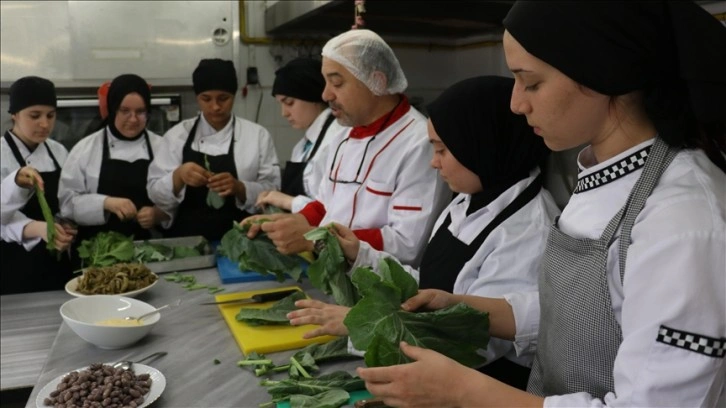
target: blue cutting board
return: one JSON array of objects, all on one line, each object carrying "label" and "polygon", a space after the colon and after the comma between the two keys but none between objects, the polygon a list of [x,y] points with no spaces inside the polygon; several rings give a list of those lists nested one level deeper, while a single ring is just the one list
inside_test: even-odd
[{"label": "blue cutting board", "polygon": [[[241,271],[239,268],[237,263],[224,256],[217,254],[217,267],[221,282],[225,284],[232,283],[239,283],[261,281],[268,281],[276,279],[275,275],[269,274],[262,274],[255,271]],[[307,261],[301,260],[301,264],[304,275],[308,265]]]},{"label": "blue cutting board", "polygon": [[[372,395],[366,390],[355,391],[349,392],[350,398],[346,406],[353,406],[354,403],[360,400],[372,398]],[[290,408],[290,405],[288,401],[285,401],[277,403],[277,408]]]}]

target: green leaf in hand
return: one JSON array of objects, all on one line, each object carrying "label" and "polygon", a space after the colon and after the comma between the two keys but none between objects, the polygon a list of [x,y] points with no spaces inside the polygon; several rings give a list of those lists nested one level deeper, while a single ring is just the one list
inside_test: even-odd
[{"label": "green leaf in hand", "polygon": [[54,216],[48,204],[43,190],[40,189],[36,179],[34,182],[34,186],[36,195],[42,212],[43,218],[46,223],[47,231],[46,229],[47,239],[46,248],[53,253],[56,249],[55,244],[55,237],[56,233]]}]

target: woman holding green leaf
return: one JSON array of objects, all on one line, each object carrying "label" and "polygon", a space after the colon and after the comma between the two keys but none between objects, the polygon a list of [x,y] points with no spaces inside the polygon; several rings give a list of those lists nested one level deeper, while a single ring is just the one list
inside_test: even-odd
[{"label": "woman holding green leaf", "polygon": [[147,187],[151,200],[172,218],[163,224],[165,236],[182,236],[201,235],[211,241],[219,240],[233,225],[233,221],[237,221],[256,211],[255,202],[262,191],[280,189],[280,169],[273,141],[267,129],[257,124],[234,115],[232,111],[238,87],[236,70],[232,61],[217,59],[202,59],[193,73],[193,87],[201,113],[197,117],[185,120],[172,128],[164,136],[161,148],[149,167]]},{"label": "woman holding green leaf", "polygon": [[56,96],[54,84],[46,79],[38,77],[23,77],[10,86],[9,101],[13,124],[12,130],[6,131],[0,143],[2,217],[0,223],[0,249],[3,265],[1,277],[3,294],[62,289],[66,282],[72,278],[70,262],[66,257],[61,258],[59,253],[68,249],[76,233],[75,227],[55,221],[54,216],[59,210],[57,195],[61,167],[66,160],[67,152],[63,145],[48,138],[55,124]]},{"label": "woman holding green leaf", "polygon": [[[428,137],[435,150],[431,163],[454,192],[459,193],[437,219],[419,269],[403,266],[419,283],[420,289],[435,288],[462,294],[497,297],[509,292],[536,290],[538,272],[549,226],[559,212],[549,193],[542,188],[540,167],[550,152],[523,119],[509,111],[509,101],[514,81],[508,78],[490,76],[467,79],[448,88],[429,107]],[[486,350],[487,365],[480,369],[503,381],[523,389],[526,385],[532,359],[516,357],[511,341],[492,339]],[[348,333],[342,321],[349,309],[312,300],[303,300],[295,304],[304,309],[290,313],[291,324],[321,324],[321,328],[312,332],[308,336]],[[353,268],[371,266],[377,269],[381,259],[392,255],[374,249],[367,243],[360,240],[347,228],[335,223],[333,231]]]}]

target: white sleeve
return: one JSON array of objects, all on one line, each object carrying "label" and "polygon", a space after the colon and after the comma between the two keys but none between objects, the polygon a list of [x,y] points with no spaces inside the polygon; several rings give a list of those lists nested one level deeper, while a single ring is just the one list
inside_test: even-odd
[{"label": "white sleeve", "polygon": [[515,320],[515,328],[516,332],[513,344],[516,352],[518,356],[526,355],[535,353],[537,348],[537,340],[539,329],[540,310],[539,295],[538,291],[521,292],[506,294],[502,297],[509,303],[512,308]]},{"label": "white sleeve", "polygon": [[148,167],[147,190],[150,200],[171,218],[162,223],[162,227],[167,228],[172,225],[178,207],[185,197],[186,186],[182,187],[178,196],[174,195],[173,186],[173,173],[182,163],[182,154],[188,131],[185,127],[189,120],[180,123],[171,129],[162,137],[162,141],[158,148],[154,150],[154,158]]},{"label": "white sleeve", "polygon": [[[375,273],[380,274],[379,267],[380,261],[386,258],[391,258],[396,259],[397,262],[401,263],[392,255],[384,251],[379,251],[375,249],[368,243],[364,241],[360,241],[359,251],[355,261],[350,268],[351,272],[360,267],[371,267]],[[419,271],[416,269],[406,264],[401,264],[404,270],[408,273],[418,282],[419,280]]]},{"label": "white sleeve", "polygon": [[[98,143],[93,142],[99,139],[93,134],[83,139],[73,147],[62,169],[58,189],[60,210],[62,216],[72,219],[78,224],[83,226],[102,225],[108,221],[108,215],[104,209],[104,202],[108,195],[93,193],[88,183],[88,172],[100,172],[100,167],[92,169],[91,160],[101,153],[95,148],[101,148]],[[104,138],[100,138],[101,143],[105,142]]]},{"label": "white sleeve", "polygon": [[[236,163],[238,174],[238,179],[244,183],[246,190],[246,201],[243,203],[237,200],[237,207],[250,213],[254,213],[259,210],[255,205],[258,196],[261,192],[269,190],[279,190],[281,183],[280,167],[275,147],[272,138],[267,130],[263,127],[257,125],[258,131],[258,142],[259,150],[257,176],[256,180],[242,180],[243,166],[248,165],[245,163],[240,163],[239,158],[245,157],[240,154],[236,154]],[[239,149],[248,149],[250,146],[245,146],[241,143],[237,143],[235,147],[235,152]]]},{"label": "white sleeve", "polygon": [[298,212],[304,208],[307,204],[315,200],[307,196],[302,195],[298,195],[298,196],[293,197],[291,205],[291,212],[294,213]]},{"label": "white sleeve", "polygon": [[1,218],[0,225],[0,237],[3,241],[8,242],[22,243],[27,250],[31,249],[42,240],[38,238],[30,240],[23,240],[22,236],[24,227],[33,220],[27,217],[20,211],[34,195],[33,189],[27,189],[19,187],[15,182],[15,177],[19,168],[9,173],[2,181],[0,185],[0,206],[1,210],[0,214]]}]

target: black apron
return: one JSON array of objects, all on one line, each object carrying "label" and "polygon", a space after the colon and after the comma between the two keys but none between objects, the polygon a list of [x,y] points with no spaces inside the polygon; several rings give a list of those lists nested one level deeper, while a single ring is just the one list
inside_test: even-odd
[{"label": "black apron", "polygon": [[[209,190],[206,186],[196,187],[186,186],[185,198],[178,207],[174,223],[165,235],[170,237],[193,236],[202,235],[209,241],[219,241],[223,235],[233,227],[233,221],[238,222],[249,215],[246,211],[240,210],[236,205],[236,197],[232,195],[225,197],[224,204],[221,208],[215,209],[208,206],[206,202],[206,197]],[[233,133],[227,154],[215,156],[206,155],[211,171],[215,173],[230,172],[236,179],[237,171],[234,159],[234,116],[233,118]],[[183,149],[182,163],[194,162],[205,168],[204,154],[191,148],[200,118],[198,117],[189,133]]]},{"label": "black apron", "polygon": [[[67,282],[73,277],[70,262],[66,254],[62,254],[60,261],[47,250],[45,241],[41,241],[32,250],[27,251],[20,243],[0,241],[0,257],[3,263],[1,278],[2,285],[1,294],[23,293],[56,290],[62,290]],[[61,168],[47,144],[43,144],[55,166],[55,170],[50,172],[39,172],[44,182],[46,200],[51,210],[56,215],[59,211],[58,190]],[[41,208],[36,197],[32,197],[20,211],[30,219],[40,221],[44,220]],[[8,131],[4,136],[18,164],[22,167],[27,165]]]},{"label": "black apron", "polygon": [[[476,253],[491,232],[503,222],[531,201],[538,194],[542,187],[542,173],[540,173],[529,186],[525,189],[486,226],[470,245],[465,244],[451,234],[447,227],[452,222],[449,214],[426,247],[420,267],[419,284],[420,289],[434,288],[453,293],[454,284],[459,273],[463,267]],[[530,369],[519,365],[505,358],[501,358],[480,368],[479,371],[491,376],[505,383],[523,390],[526,389]]]},{"label": "black apron", "polygon": [[[149,165],[153,157],[153,152],[148,134],[145,130],[143,136],[145,138],[150,159],[139,159],[133,162],[124,161],[110,158],[108,134],[104,129],[103,146],[97,193],[113,197],[127,198],[132,201],[138,210],[146,206],[154,206],[153,202],[149,199],[146,186]],[[143,240],[151,238],[150,230],[142,228],[136,220],[121,221],[116,214],[111,213],[107,222],[101,225],[79,227],[79,234],[76,240],[79,244],[85,239],[90,239],[100,232],[114,231],[127,236],[132,236],[136,240]]]},{"label": "black apron", "polygon": [[306,160],[302,162],[287,161],[281,179],[281,192],[293,196],[303,195],[307,196],[309,194],[305,191],[303,178],[304,172],[308,162],[316,153],[329,127],[335,119],[335,118],[331,113],[326,119],[310,154]]}]

